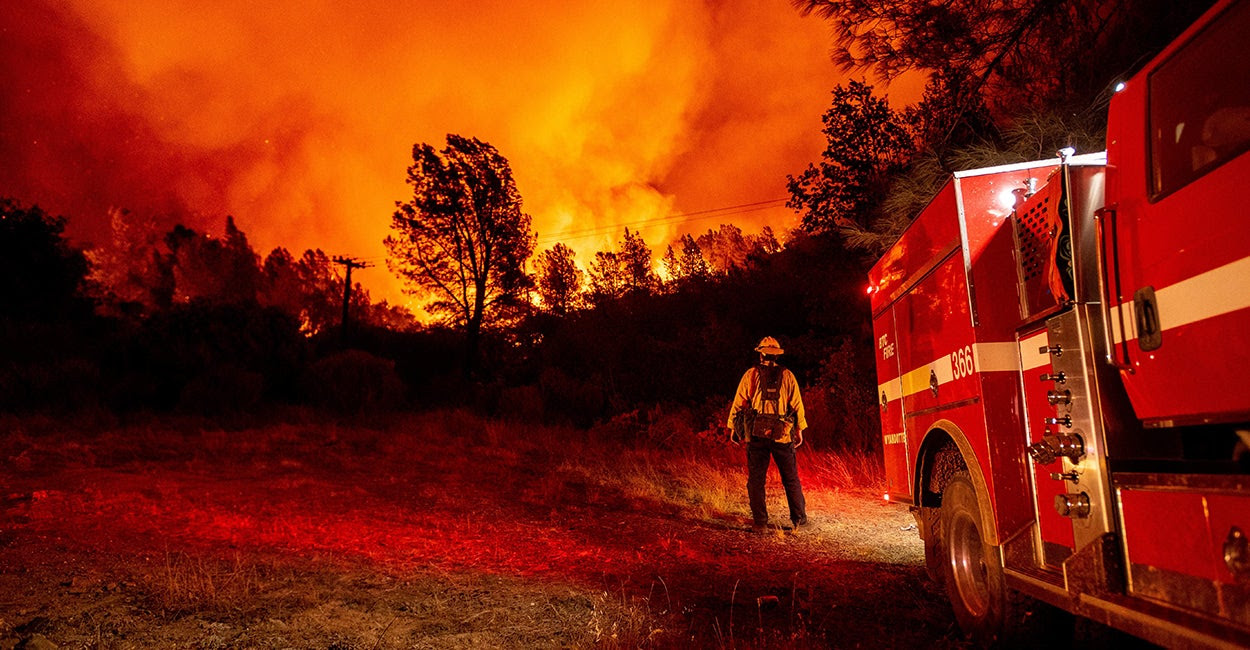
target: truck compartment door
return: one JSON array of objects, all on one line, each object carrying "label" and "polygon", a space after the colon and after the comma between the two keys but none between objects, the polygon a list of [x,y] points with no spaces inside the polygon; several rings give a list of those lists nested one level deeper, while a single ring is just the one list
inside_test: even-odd
[{"label": "truck compartment door", "polygon": [[1250,391],[1245,388],[1246,365],[1250,356],[1250,225],[1241,197],[1250,181],[1250,58],[1245,55],[1245,35],[1250,32],[1250,2],[1238,2],[1150,70],[1142,82],[1131,84],[1112,101],[1108,157],[1117,179],[1108,186],[1108,205],[1100,217],[1113,361],[1122,366],[1125,385],[1139,418],[1149,425],[1164,426],[1242,421],[1250,416]]},{"label": "truck compartment door", "polygon": [[1250,532],[1250,477],[1203,475],[1171,475],[1162,483],[1159,476],[1127,474],[1116,477],[1130,594],[1157,602],[1230,620],[1250,630],[1250,548],[1246,544]]},{"label": "truck compartment door", "polygon": [[881,421],[887,489],[887,493],[892,500],[904,501],[912,498],[910,446],[904,430],[902,397],[897,336],[895,325],[894,307],[890,306],[876,316],[873,322],[877,356],[876,363],[878,384],[877,399]]}]

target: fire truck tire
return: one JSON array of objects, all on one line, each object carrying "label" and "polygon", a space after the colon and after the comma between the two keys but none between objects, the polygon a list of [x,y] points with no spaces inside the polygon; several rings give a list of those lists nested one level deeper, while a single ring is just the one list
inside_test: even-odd
[{"label": "fire truck tire", "polygon": [[936,507],[922,507],[919,512],[919,520],[922,528],[926,565],[926,572],[929,578],[940,586],[944,583],[945,576],[944,567],[944,550],[941,521],[941,509]]},{"label": "fire truck tire", "polygon": [[1026,617],[1025,597],[1007,588],[997,547],[983,542],[978,494],[966,472],[960,472],[952,477],[943,494],[940,519],[945,587],[960,626],[969,637],[980,646],[987,647],[1011,644],[1013,639],[1023,639],[1027,633],[1020,625]]}]

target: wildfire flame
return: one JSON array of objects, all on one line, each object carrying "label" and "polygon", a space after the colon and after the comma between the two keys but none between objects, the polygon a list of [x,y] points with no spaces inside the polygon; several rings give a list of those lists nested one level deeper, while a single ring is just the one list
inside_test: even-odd
[{"label": "wildfire flame", "polygon": [[[29,0],[2,4],[0,20],[0,192],[69,216],[69,234],[86,244],[104,237],[109,207],[122,207],[217,234],[230,213],[258,250],[318,248],[380,261],[394,203],[409,197],[404,177],[414,142],[441,145],[447,132],[488,140],[508,157],[542,245],[566,233],[784,197],[785,174],[798,172],[821,152],[820,116],[842,75],[827,58],[828,27],[817,18],[801,18],[786,0],[763,3],[637,2],[607,6],[581,2],[335,3],[162,0],[110,4],[93,0]],[[718,226],[715,219],[688,219],[650,224],[642,233],[659,255],[674,236]],[[726,218],[749,232],[765,224],[781,230],[794,226],[795,215],[779,205]],[[566,238],[582,260],[620,239],[620,229]],[[398,298],[399,282],[382,268],[359,279],[378,296]]]}]

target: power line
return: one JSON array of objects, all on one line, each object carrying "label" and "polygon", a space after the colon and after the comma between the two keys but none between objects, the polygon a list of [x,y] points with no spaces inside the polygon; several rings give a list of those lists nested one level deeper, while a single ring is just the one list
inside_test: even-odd
[{"label": "power line", "polygon": [[673,221],[679,222],[683,220],[697,220],[685,218],[703,215],[698,218],[709,218],[713,216],[724,216],[768,208],[772,204],[788,200],[783,198],[743,204],[670,215],[608,226],[600,226],[577,230],[570,230],[553,234],[549,237],[575,235],[605,229],[614,229],[621,226],[640,225]]},{"label": "power line", "polygon": [[558,241],[582,239],[608,234],[629,226],[642,226],[646,227],[684,223],[719,217],[724,217],[772,208],[789,199],[781,198],[769,200],[663,216],[631,222],[571,230],[540,236],[537,241],[544,244]]},{"label": "power line", "polygon": [[[726,217],[774,208],[781,207],[788,198],[773,199],[667,215],[634,221],[569,230],[543,235],[537,238],[536,243],[542,245],[563,241],[585,239],[613,233],[625,227],[652,227],[662,225],[672,225],[720,217]],[[378,260],[386,258],[386,255],[352,258],[358,260]]]}]

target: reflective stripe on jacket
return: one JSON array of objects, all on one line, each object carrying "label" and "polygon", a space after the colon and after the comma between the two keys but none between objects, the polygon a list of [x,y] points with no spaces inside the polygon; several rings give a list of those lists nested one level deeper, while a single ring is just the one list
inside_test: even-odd
[{"label": "reflective stripe on jacket", "polygon": [[[784,415],[790,412],[795,414],[797,427],[801,431],[807,429],[805,412],[797,380],[791,371],[783,367],[781,380],[779,405],[770,400],[763,402],[759,372],[755,366],[746,371],[739,384],[729,412],[727,427],[732,428],[735,416],[741,410],[749,406],[759,412]],[[786,435],[777,442],[790,442],[792,438],[788,430]],[[780,412],[775,408],[780,405]]]}]

